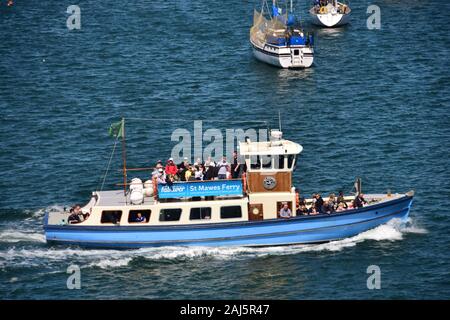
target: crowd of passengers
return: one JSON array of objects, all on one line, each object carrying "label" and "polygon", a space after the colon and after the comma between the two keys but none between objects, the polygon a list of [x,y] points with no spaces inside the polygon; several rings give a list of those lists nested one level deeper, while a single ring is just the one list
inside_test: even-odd
[{"label": "crowd of passengers", "polygon": [[169,184],[178,181],[208,180],[223,179],[238,179],[242,177],[242,174],[246,172],[246,164],[240,162],[236,150],[233,154],[231,163],[228,162],[226,156],[223,156],[217,163],[209,157],[203,162],[199,159],[191,165],[186,156],[180,164],[175,164],[173,158],[169,158],[164,166],[162,161],[158,159],[154,170],[152,173],[152,178],[157,180],[158,184]]},{"label": "crowd of passengers", "polygon": [[[296,216],[306,215],[329,214],[337,213],[344,211],[348,209],[355,209],[362,208],[367,202],[364,198],[364,193],[359,193],[349,205],[345,200],[344,195],[342,191],[340,191],[338,197],[333,193],[330,194],[328,199],[324,200],[320,194],[320,193],[313,194],[311,203],[309,207],[307,206],[305,198],[300,198],[298,206],[296,209]],[[292,213],[289,207],[288,203],[284,202],[282,207],[279,211],[279,216],[282,218],[288,218],[292,217]]]}]

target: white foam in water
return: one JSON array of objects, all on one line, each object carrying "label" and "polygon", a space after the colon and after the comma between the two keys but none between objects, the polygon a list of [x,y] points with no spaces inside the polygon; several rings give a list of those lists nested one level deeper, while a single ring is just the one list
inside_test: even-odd
[{"label": "white foam in water", "polygon": [[[143,258],[147,260],[186,260],[210,257],[223,260],[242,259],[272,255],[288,255],[306,252],[333,251],[340,251],[346,248],[352,247],[364,241],[398,241],[403,239],[403,235],[409,233],[417,233],[422,234],[428,232],[424,229],[414,226],[410,219],[406,223],[395,218],[386,224],[367,231],[350,238],[321,244],[283,246],[254,248],[244,247],[174,247],[144,248],[133,250],[116,250],[45,247],[41,248],[18,248],[14,247],[0,253],[0,267],[21,265],[23,266],[56,265],[78,263],[82,268],[95,267],[106,269],[126,266],[135,258]],[[40,242],[44,241],[43,235],[33,233],[27,234],[22,232],[9,230],[0,234],[0,241],[2,238],[17,239],[30,238]]]},{"label": "white foam in water", "polygon": [[33,232],[28,232],[11,229],[7,229],[0,232],[0,242],[12,243],[23,242],[37,242],[44,243],[45,241],[45,236],[43,233]]}]

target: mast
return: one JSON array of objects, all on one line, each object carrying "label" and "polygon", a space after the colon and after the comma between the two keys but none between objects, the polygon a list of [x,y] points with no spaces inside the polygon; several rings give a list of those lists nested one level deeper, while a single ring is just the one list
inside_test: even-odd
[{"label": "mast", "polygon": [[281,124],[281,114],[280,110],[278,110],[279,120],[279,131],[282,131]]},{"label": "mast", "polygon": [[127,178],[126,159],[126,150],[125,131],[125,118],[122,118],[122,152],[123,168],[123,172],[124,190],[124,195],[126,195],[127,183]]}]

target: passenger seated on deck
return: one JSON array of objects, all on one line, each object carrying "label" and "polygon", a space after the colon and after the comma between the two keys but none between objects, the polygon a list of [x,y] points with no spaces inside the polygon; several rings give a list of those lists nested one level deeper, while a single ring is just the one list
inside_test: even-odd
[{"label": "passenger seated on deck", "polygon": [[167,162],[165,169],[165,173],[168,175],[173,175],[173,176],[177,175],[178,171],[178,169],[174,162],[173,163],[173,158],[169,158],[169,160]]},{"label": "passenger seated on deck", "polygon": [[186,162],[183,164],[183,168],[180,170],[179,171],[179,175],[180,181],[187,181],[186,176],[187,171],[189,171],[189,166],[190,166],[188,162]]},{"label": "passenger seated on deck", "polygon": [[166,176],[163,169],[161,168],[158,169],[157,179],[157,183],[160,184],[165,184],[167,183],[166,178]]},{"label": "passenger seated on deck", "polygon": [[203,180],[203,167],[200,163],[199,165],[195,167],[195,169],[194,176],[195,180]]},{"label": "passenger seated on deck", "polygon": [[208,156],[206,161],[205,162],[205,166],[212,165],[210,166],[214,167],[216,166],[216,162],[215,164],[214,160],[212,160],[211,156]]},{"label": "passenger seated on deck", "polygon": [[341,212],[346,210],[346,207],[344,207],[344,203],[342,201],[340,204],[339,202],[338,208],[337,206],[336,212]]},{"label": "passenger seated on deck", "polygon": [[330,202],[328,201],[324,201],[324,202],[320,211],[320,213],[323,213],[330,214],[334,212],[334,208]]},{"label": "passenger seated on deck", "polygon": [[292,213],[287,203],[283,203],[283,207],[281,208],[279,212],[279,216],[282,218],[290,218],[292,215]]},{"label": "passenger seated on deck", "polygon": [[296,215],[299,216],[304,215],[308,215],[309,213],[309,211],[305,204],[300,202],[299,206],[296,211]]},{"label": "passenger seated on deck", "polygon": [[339,191],[339,195],[338,195],[337,199],[336,203],[337,201],[338,206],[342,203],[345,209],[349,208],[348,207],[347,202],[346,204],[344,196],[343,191]]},{"label": "passenger seated on deck", "polygon": [[73,207],[70,209],[71,214],[68,218],[68,222],[72,224],[73,223],[77,223],[81,222],[85,220],[89,217],[89,214],[83,214],[82,209],[81,211],[81,206],[77,204]]},{"label": "passenger seated on deck", "polygon": [[329,196],[328,202],[330,207],[332,207],[334,209],[337,207],[336,198],[335,194],[333,193],[332,192]]},{"label": "passenger seated on deck", "polygon": [[229,170],[230,166],[227,161],[226,156],[223,156],[221,161],[217,164],[218,172],[218,179],[227,179],[227,172],[229,172]]},{"label": "passenger seated on deck", "polygon": [[367,204],[367,202],[364,198],[362,193],[359,193],[355,198],[353,202],[353,207],[357,209],[357,208],[361,208],[365,205],[363,204]]},{"label": "passenger seated on deck", "polygon": [[189,170],[190,174],[188,181],[192,181],[195,180],[195,166],[190,166]]},{"label": "passenger seated on deck", "polygon": [[68,223],[71,224],[82,222],[81,221],[79,217],[78,214],[77,215],[74,211],[74,208],[72,207],[69,212],[70,212],[70,214],[68,218]]},{"label": "passenger seated on deck", "polygon": [[189,165],[189,162],[187,157],[184,157],[183,159],[183,163],[182,161],[178,166],[178,168],[179,172],[187,166],[185,165]]},{"label": "passenger seated on deck", "polygon": [[215,175],[215,168],[212,163],[205,162],[205,168],[206,166],[204,173],[203,179],[206,180],[213,180]]},{"label": "passenger seated on deck", "polygon": [[318,192],[315,196],[316,201],[314,202],[315,206],[316,212],[323,213],[321,212],[322,208],[323,204],[324,204],[324,200],[323,199],[319,193]]},{"label": "passenger seated on deck", "polygon": [[152,172],[152,178],[154,178],[158,176],[158,171],[159,169],[163,169],[162,161],[160,160],[158,160],[153,171]]},{"label": "passenger seated on deck", "polygon": [[144,216],[143,217],[141,213],[137,213],[136,217],[134,221],[138,223],[143,223],[147,222],[145,217]]}]

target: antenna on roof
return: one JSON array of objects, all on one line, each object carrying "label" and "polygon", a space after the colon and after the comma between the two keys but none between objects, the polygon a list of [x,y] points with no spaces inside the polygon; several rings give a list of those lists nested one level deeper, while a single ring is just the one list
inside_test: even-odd
[{"label": "antenna on roof", "polygon": [[282,131],[281,124],[281,113],[279,109],[278,113],[279,117],[279,131]]}]

